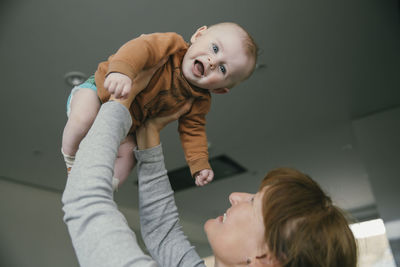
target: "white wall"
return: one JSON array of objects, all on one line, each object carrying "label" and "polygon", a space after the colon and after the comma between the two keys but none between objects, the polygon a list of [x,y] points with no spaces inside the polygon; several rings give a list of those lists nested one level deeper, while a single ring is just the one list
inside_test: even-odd
[{"label": "white wall", "polygon": [[400,187],[400,107],[398,107],[370,115],[355,121],[353,124],[358,146],[358,150],[365,164],[376,201],[379,214],[386,224],[387,232],[394,256],[398,265],[400,265],[400,242],[399,231],[400,211],[399,207],[400,199],[399,191]]}]

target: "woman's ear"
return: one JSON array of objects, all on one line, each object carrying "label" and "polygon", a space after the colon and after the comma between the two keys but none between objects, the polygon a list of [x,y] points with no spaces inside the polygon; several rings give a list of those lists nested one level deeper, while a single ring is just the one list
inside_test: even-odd
[{"label": "woman's ear", "polygon": [[281,263],[276,256],[272,254],[268,248],[268,247],[265,243],[261,246],[263,247],[258,251],[259,255],[258,253],[259,256],[255,256],[254,263],[255,263],[254,266],[259,267],[282,267],[282,265]]},{"label": "woman's ear", "polygon": [[190,40],[191,43],[193,44],[199,36],[201,36],[204,30],[205,31],[207,28],[207,26],[203,26],[197,29],[197,30],[192,36]]},{"label": "woman's ear", "polygon": [[229,92],[231,90],[228,88],[218,88],[217,89],[213,89],[209,90],[213,93],[218,94],[224,94]]},{"label": "woman's ear", "polygon": [[255,262],[256,263],[255,266],[272,267],[280,267],[282,266],[278,260],[274,257],[271,255],[267,254],[260,257],[256,257]]}]

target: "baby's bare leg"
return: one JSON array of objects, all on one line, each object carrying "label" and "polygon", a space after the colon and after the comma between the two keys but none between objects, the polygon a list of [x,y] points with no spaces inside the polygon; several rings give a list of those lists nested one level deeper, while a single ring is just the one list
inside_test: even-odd
[{"label": "baby's bare leg", "polygon": [[84,137],[87,133],[91,126],[97,114],[100,107],[100,101],[98,97],[96,92],[92,89],[82,88],[75,93],[72,99],[71,104],[71,111],[66,125],[64,129],[62,140],[62,149],[63,153],[70,156],[74,156],[78,150],[79,144]]},{"label": "baby's bare leg", "polygon": [[119,185],[123,183],[127,178],[136,164],[136,160],[134,156],[133,150],[136,146],[136,143],[134,138],[132,135],[128,135],[125,139],[121,144],[119,148],[114,168],[114,178],[118,179],[119,181]]}]

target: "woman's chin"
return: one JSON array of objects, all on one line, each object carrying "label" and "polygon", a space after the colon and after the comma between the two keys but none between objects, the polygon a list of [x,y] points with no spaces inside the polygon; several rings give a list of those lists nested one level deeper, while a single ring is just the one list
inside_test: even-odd
[{"label": "woman's chin", "polygon": [[213,228],[215,227],[217,222],[216,219],[209,219],[205,222],[204,226],[204,230],[207,236],[211,233]]},{"label": "woman's chin", "polygon": [[213,219],[208,219],[205,223],[203,228],[204,228],[205,233],[207,234],[208,229],[209,231],[210,224],[211,224]]}]

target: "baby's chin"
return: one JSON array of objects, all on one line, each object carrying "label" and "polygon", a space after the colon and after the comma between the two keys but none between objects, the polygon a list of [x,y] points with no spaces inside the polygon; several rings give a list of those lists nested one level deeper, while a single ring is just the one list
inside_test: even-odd
[{"label": "baby's chin", "polygon": [[186,76],[184,71],[182,72],[183,76],[190,85],[193,86],[205,89],[207,88],[203,88],[201,84],[197,82],[197,79],[193,79],[192,76],[192,74],[190,73],[187,75]]}]

